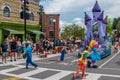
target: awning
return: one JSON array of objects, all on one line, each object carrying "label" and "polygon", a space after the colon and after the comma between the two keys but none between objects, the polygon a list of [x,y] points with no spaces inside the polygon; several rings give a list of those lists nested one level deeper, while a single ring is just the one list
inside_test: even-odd
[{"label": "awning", "polygon": [[18,31],[10,29],[3,28],[4,30],[8,31],[13,34],[17,34],[18,32]]},{"label": "awning", "polygon": [[45,33],[40,31],[32,30],[26,30],[35,34],[41,34],[45,35]]}]

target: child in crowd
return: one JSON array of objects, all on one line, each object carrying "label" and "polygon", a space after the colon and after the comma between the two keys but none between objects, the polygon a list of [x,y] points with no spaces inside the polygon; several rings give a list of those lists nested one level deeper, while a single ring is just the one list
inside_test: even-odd
[{"label": "child in crowd", "polygon": [[74,73],[73,74],[73,78],[76,78],[78,75],[81,70],[82,72],[82,76],[81,74],[82,80],[85,76],[85,73],[87,65],[87,57],[89,56],[89,52],[90,48],[87,46],[81,55],[80,59],[78,61],[78,68],[76,72]]},{"label": "child in crowd", "polygon": [[118,51],[118,49],[119,45],[117,41],[114,46],[114,53],[117,53]]}]

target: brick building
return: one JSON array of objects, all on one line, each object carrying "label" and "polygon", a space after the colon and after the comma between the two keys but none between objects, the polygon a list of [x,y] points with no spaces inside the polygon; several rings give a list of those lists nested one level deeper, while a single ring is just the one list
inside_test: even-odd
[{"label": "brick building", "polygon": [[[3,39],[9,36],[13,36],[14,35],[19,37],[23,39],[24,39],[24,28],[23,11],[22,7],[23,3],[22,4],[21,0],[0,0],[0,43],[1,43]],[[39,17],[40,15],[38,14],[39,10],[39,0],[28,0],[29,2],[29,4],[27,4],[29,10],[27,12],[28,16],[27,16],[28,18],[26,22],[27,26],[26,25],[27,33],[27,37],[32,38],[34,41],[41,36],[39,35],[41,34],[39,30],[40,30]],[[53,38],[51,36],[52,34],[53,36],[53,30],[54,32],[53,25],[49,25],[49,23],[52,19],[53,18],[57,19],[56,20],[55,27],[56,34],[55,37],[56,35],[56,39],[59,33],[58,28],[59,30],[59,15],[57,14],[44,14],[43,17],[42,26],[44,30],[43,30],[45,33],[45,35],[48,39],[49,37]],[[51,34],[51,35],[49,35],[50,32]],[[51,15],[52,18],[50,18]]]},{"label": "brick building", "polygon": [[[46,37],[49,38],[54,38],[54,34],[55,35],[55,39],[57,39],[59,36],[59,19],[60,15],[58,14],[45,14],[45,26],[44,30],[46,34]],[[55,20],[55,22],[52,21]]]}]

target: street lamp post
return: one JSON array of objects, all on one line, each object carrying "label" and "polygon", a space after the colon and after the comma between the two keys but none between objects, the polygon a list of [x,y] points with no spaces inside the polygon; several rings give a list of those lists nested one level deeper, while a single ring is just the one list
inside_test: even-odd
[{"label": "street lamp post", "polygon": [[23,4],[23,11],[24,15],[23,13],[24,17],[23,16],[24,20],[24,36],[26,40],[26,21],[27,17],[26,12],[27,7],[26,6],[26,2],[28,5],[28,1],[26,0],[21,0]]},{"label": "street lamp post", "polygon": [[39,23],[41,27],[40,26],[40,31],[44,30],[43,29],[43,25],[42,23],[43,19],[42,21],[42,15],[44,11],[43,6],[41,4],[39,7],[39,12],[40,10],[39,15]]},{"label": "street lamp post", "polygon": [[26,0],[24,0],[24,28],[25,40],[26,38]]},{"label": "street lamp post", "polygon": [[55,29],[56,19],[53,19],[54,29],[54,49],[55,47],[55,39],[56,41],[55,33]]}]

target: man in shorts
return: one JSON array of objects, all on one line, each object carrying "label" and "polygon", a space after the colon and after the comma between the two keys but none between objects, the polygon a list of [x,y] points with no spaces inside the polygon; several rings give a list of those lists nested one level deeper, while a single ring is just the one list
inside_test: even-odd
[{"label": "man in shorts", "polygon": [[0,48],[2,52],[2,63],[7,63],[6,60],[8,55],[7,48],[8,50],[8,46],[6,40],[6,38],[1,45],[1,48]]}]

